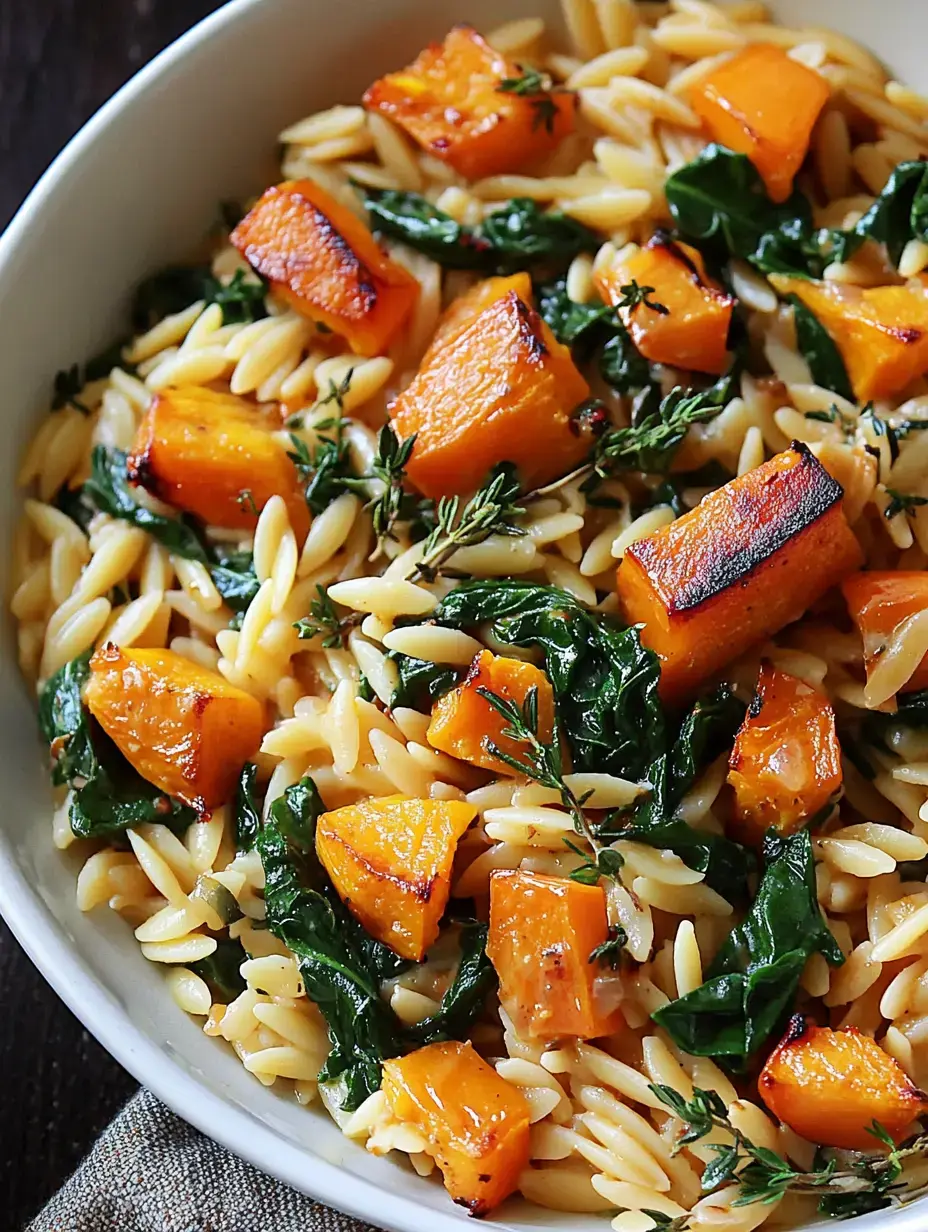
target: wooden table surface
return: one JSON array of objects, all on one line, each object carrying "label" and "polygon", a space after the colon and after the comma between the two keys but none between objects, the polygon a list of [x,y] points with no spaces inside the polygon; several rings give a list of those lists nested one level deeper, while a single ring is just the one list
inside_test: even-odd
[{"label": "wooden table surface", "polygon": [[[219,0],[0,0],[0,231],[5,227],[25,195],[60,148],[119,86],[168,43],[220,5]],[[72,1171],[105,1124],[137,1085],[94,1041],[48,987],[0,921],[0,988],[4,999],[0,1023],[0,1232],[17,1232]]]}]

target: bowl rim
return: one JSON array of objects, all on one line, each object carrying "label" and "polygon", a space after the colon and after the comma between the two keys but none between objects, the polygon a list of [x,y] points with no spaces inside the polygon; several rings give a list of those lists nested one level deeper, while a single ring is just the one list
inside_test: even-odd
[{"label": "bowl rim", "polygon": [[[339,1211],[396,1232],[418,1232],[426,1216],[434,1232],[460,1232],[462,1216],[425,1207],[412,1196],[399,1195],[284,1138],[262,1120],[225,1099],[183,1069],[132,1022],[126,1011],[109,997],[97,978],[68,943],[40,897],[27,881],[8,844],[0,840],[0,913],[34,965],[82,1024],[133,1077],[186,1122],[262,1172]],[[66,143],[31,189],[0,237],[0,286],[13,267],[21,241],[66,174],[124,110],[142,99],[164,74],[194,50],[267,0],[229,0],[173,41],[121,86]]]},{"label": "bowl rim", "polygon": [[[39,972],[81,1023],[125,1070],[188,1124],[259,1171],[340,1212],[393,1232],[420,1232],[426,1218],[430,1232],[460,1232],[466,1217],[454,1206],[445,1210],[420,1203],[415,1196],[401,1195],[282,1136],[259,1117],[224,1098],[187,1071],[129,1018],[62,934],[62,930],[15,860],[12,850],[0,834],[0,914]],[[59,178],[76,165],[109,125],[127,108],[143,98],[169,70],[220,31],[271,0],[228,0],[169,44],[127,80],[68,141],[33,186],[0,236],[0,287],[15,263],[19,244],[57,188]],[[892,1213],[894,1232],[917,1232],[922,1226],[928,1207],[928,1196]],[[856,1232],[881,1232],[891,1213],[889,1209],[853,1219]],[[483,1221],[485,1227],[512,1228],[511,1222]],[[571,1216],[565,1212],[544,1212],[563,1215],[565,1230]]]}]

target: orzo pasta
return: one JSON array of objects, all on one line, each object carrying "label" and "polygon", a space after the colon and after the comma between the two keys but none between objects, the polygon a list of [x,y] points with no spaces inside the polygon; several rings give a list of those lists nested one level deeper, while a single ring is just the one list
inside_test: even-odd
[{"label": "orzo pasta", "polygon": [[12,552],[21,669],[36,686],[54,786],[53,842],[79,855],[78,905],[120,912],[180,1007],[229,1044],[259,1082],[324,1106],[357,1144],[440,1174],[453,1199],[482,1215],[513,1195],[565,1212],[609,1212],[615,1232],[753,1227],[872,1210],[911,1198],[928,1183],[928,882],[928,104],[841,33],[771,25],[760,2],[563,0],[569,44],[557,44],[540,19],[513,20],[483,36],[463,25],[367,89],[281,133],[284,180],[222,221],[211,264],[156,273],[136,291],[133,338],[55,378],[53,404],[20,468],[29,494]]}]

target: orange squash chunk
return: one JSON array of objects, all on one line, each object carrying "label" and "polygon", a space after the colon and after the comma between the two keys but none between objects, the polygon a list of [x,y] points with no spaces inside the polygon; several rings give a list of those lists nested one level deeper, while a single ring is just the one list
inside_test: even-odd
[{"label": "orange squash chunk", "polygon": [[616,306],[623,298],[622,288],[635,281],[641,287],[653,287],[649,299],[667,309],[666,315],[644,304],[618,310],[640,353],[654,362],[711,374],[721,374],[728,362],[727,340],[734,301],[706,272],[702,254],[688,245],[655,237],[645,247],[634,249],[597,272],[596,283],[605,302]]},{"label": "orange squash chunk", "polygon": [[696,508],[628,549],[618,571],[618,592],[627,621],[643,625],[641,640],[661,658],[661,695],[668,700],[678,702],[692,695],[707,678],[748,649],[801,616],[823,594],[861,564],[861,550],[845,519],[840,485],[829,476],[805,445],[794,442],[792,447],[706,496]]},{"label": "orange squash chunk", "polygon": [[899,392],[928,370],[928,283],[914,280],[903,286],[862,287],[771,275],[770,280],[783,295],[795,294],[815,316],[831,337],[843,359],[856,399],[861,402],[889,397]]},{"label": "orange squash chunk", "polygon": [[690,89],[690,104],[703,120],[706,131],[714,141],[750,158],[760,174],[773,201],[782,202],[791,194],[794,178],[807,154],[813,127],[829,96],[829,86],[822,76],[787,55],[785,51],[770,44],[753,44],[721,65]]},{"label": "orange squash chunk", "polygon": [[449,896],[452,864],[458,841],[476,814],[475,808],[463,802],[406,798],[400,795],[368,800],[321,815],[316,826],[316,852],[344,902],[367,931],[403,957],[420,962],[439,934],[439,923]]},{"label": "orange squash chunk", "polygon": [[435,333],[422,361],[423,366],[435,359],[447,343],[486,309],[512,291],[526,304],[532,304],[532,286],[530,274],[524,272],[506,276],[492,276],[477,283],[462,295],[453,300],[440,319]]},{"label": "orange squash chunk", "polygon": [[412,64],[373,82],[364,95],[364,105],[398,123],[425,151],[446,162],[468,180],[512,170],[554,149],[574,128],[577,97],[563,89],[535,98],[499,91],[502,81],[522,77],[523,69],[498,53],[469,25],[453,26],[442,44],[429,44]]},{"label": "orange squash chunk", "polygon": [[842,784],[841,756],[833,710],[824,697],[802,681],[765,663],[761,668],[755,694],[736,739],[729,761],[728,781],[734,789],[736,813],[743,838],[758,845],[771,825],[784,835],[793,834],[803,823],[827,806]]},{"label": "orange squash chunk", "polygon": [[493,756],[486,746],[491,742],[512,756],[524,756],[526,746],[502,735],[507,722],[477,690],[483,687],[505,699],[522,704],[530,688],[537,689],[539,738],[548,743],[554,736],[554,703],[552,686],[544,672],[530,663],[493,654],[484,649],[474,660],[463,683],[439,698],[433,707],[427,738],[432,747],[457,758],[498,773],[509,774],[512,770]]},{"label": "orange squash chunk", "polygon": [[301,543],[309,529],[310,517],[298,471],[273,433],[280,426],[243,400],[232,395],[198,387],[180,387],[156,394],[141,422],[127,463],[130,480],[165,502],[220,527],[254,531],[260,510],[277,493],[285,500],[295,534]]},{"label": "orange squash chunk", "polygon": [[383,1091],[396,1118],[414,1124],[428,1141],[428,1149],[443,1174],[445,1186],[453,1200],[477,1216],[486,1214],[516,1190],[520,1174],[529,1164],[529,1106],[520,1089],[506,1082],[467,1042],[450,1041],[432,1044],[401,1058],[385,1061],[383,1068]]},{"label": "orange squash chunk", "polygon": [[758,1091],[770,1111],[799,1135],[816,1144],[849,1150],[874,1151],[875,1140],[867,1130],[876,1119],[897,1142],[904,1137],[913,1119],[928,1113],[928,1098],[911,1081],[895,1060],[870,1038],[852,1027],[837,1031],[812,1025],[799,1014],[790,1021],[785,1037],[770,1055],[758,1081]]},{"label": "orange squash chunk", "polygon": [[[875,571],[854,574],[842,583],[842,589],[849,611],[863,638],[864,659],[868,674],[878,661],[889,637],[904,620],[928,608],[928,573],[916,571]],[[928,655],[926,655],[899,692],[910,692],[928,687]]]},{"label": "orange squash chunk", "polygon": [[353,351],[366,356],[380,355],[403,326],[418,299],[418,282],[410,273],[383,252],[362,220],[313,181],[305,178],[269,188],[230,235],[230,241],[255,270],[272,284],[274,291],[292,305],[295,310],[344,337]]},{"label": "orange squash chunk", "polygon": [[568,348],[559,343],[537,313],[511,289],[438,347],[431,347],[412,383],[393,401],[390,412],[395,430],[401,438],[417,437],[407,470],[411,483],[425,495],[433,498],[476,491],[494,465],[504,460],[514,463],[527,489],[551,481],[581,462],[593,444],[588,430],[577,424],[572,413],[589,394],[589,387],[574,365]]},{"label": "orange squash chunk", "polygon": [[572,1037],[589,1040],[620,1029],[625,1022],[618,1006],[606,1006],[597,995],[596,978],[603,971],[598,961],[590,958],[594,949],[609,939],[605,900],[601,887],[581,884],[566,879],[515,870],[497,870],[490,878],[490,928],[487,951],[500,979],[500,1000],[521,1035],[541,1041]]},{"label": "orange squash chunk", "polygon": [[92,655],[85,700],[95,719],[141,776],[165,792],[202,812],[217,808],[232,797],[244,763],[255,755],[266,727],[263,707],[257,699],[232,685],[219,674],[195,664],[169,649],[121,649],[108,642]]}]

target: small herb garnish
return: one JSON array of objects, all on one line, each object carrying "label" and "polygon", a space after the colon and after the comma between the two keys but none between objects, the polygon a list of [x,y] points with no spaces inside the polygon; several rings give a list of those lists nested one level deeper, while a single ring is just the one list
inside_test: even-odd
[{"label": "small herb garnish", "polygon": [[549,134],[553,133],[558,114],[557,104],[552,96],[553,81],[549,75],[532,68],[524,69],[518,66],[522,71],[520,76],[503,79],[497,88],[498,92],[514,94],[526,98],[530,101],[535,113],[532,126],[534,131],[543,126]]},{"label": "small herb garnish", "polygon": [[[731,1141],[707,1144],[716,1156],[705,1168],[701,1185],[705,1193],[734,1182],[740,1192],[732,1202],[733,1207],[775,1202],[788,1192],[819,1195],[819,1213],[843,1219],[898,1204],[899,1181],[905,1160],[928,1155],[928,1135],[921,1135],[898,1147],[880,1123],[874,1121],[868,1132],[888,1149],[886,1154],[842,1153],[841,1164],[835,1155],[824,1160],[820,1151],[814,1171],[797,1171],[779,1153],[756,1145],[731,1122],[725,1104],[715,1092],[696,1088],[690,1101],[666,1085],[651,1084],[649,1090],[685,1124],[684,1133],[677,1139],[676,1150],[697,1142],[716,1130],[722,1130]],[[689,1232],[689,1215],[672,1220],[647,1211],[662,1232]]]},{"label": "small herb garnish", "polygon": [[323,648],[335,648],[343,645],[348,633],[362,618],[361,613],[350,613],[344,617],[339,617],[333,602],[322,585],[316,584],[317,598],[310,602],[310,616],[302,618],[293,625],[301,640],[308,640],[320,636],[324,637],[321,644]]},{"label": "small herb garnish", "polygon": [[408,579],[432,581],[441,573],[443,565],[460,549],[478,545],[494,534],[513,536],[525,533],[512,521],[525,510],[515,502],[519,499],[520,489],[512,464],[502,463],[495,468],[485,483],[462,507],[459,496],[442,498],[437,508],[435,527],[423,542],[423,554]]},{"label": "small herb garnish", "polygon": [[627,932],[619,925],[610,925],[608,929],[608,936],[606,940],[592,950],[589,955],[588,960],[592,965],[596,963],[614,970],[618,969],[621,959],[621,955],[628,940]]},{"label": "small herb garnish", "polygon": [[884,516],[888,521],[902,513],[906,513],[915,508],[928,505],[928,498],[914,494],[901,492],[886,486],[886,493],[891,498],[884,511]]},{"label": "small herb garnish", "polygon": [[724,377],[709,389],[693,393],[677,386],[655,407],[644,407],[642,414],[627,427],[615,429],[603,435],[597,443],[592,468],[598,477],[603,478],[620,471],[635,470],[658,475],[668,471],[678,448],[685,438],[690,427],[714,419],[721,411],[731,395],[731,379]]},{"label": "small herb garnish", "polygon": [[406,469],[416,439],[415,434],[400,443],[390,423],[386,423],[382,428],[378,440],[378,451],[371,464],[370,477],[383,484],[383,490],[373,501],[370,506],[374,532],[381,547],[387,538],[395,538],[394,527],[398,521],[406,521],[415,515],[418,503],[415,497],[405,491]]},{"label": "small herb garnish", "polygon": [[[357,478],[351,474],[347,443],[344,438],[344,419],[338,418],[324,424],[315,425],[317,430],[328,428],[334,429],[334,436],[320,438],[312,449],[302,438],[291,433],[292,450],[288,451],[288,456],[297,468],[305,484],[305,498],[312,512],[318,515],[342,493],[351,489]],[[336,391],[330,396],[340,397]]]},{"label": "small herb garnish", "polygon": [[601,878],[616,878],[624,864],[624,859],[620,853],[611,847],[600,847],[595,857],[591,859],[587,852],[565,837],[564,842],[569,849],[585,861],[568,875],[569,880],[588,885],[596,885]]},{"label": "small herb garnish", "polygon": [[637,281],[633,280],[619,288],[621,297],[615,306],[619,308],[625,308],[632,310],[641,305],[661,315],[669,315],[670,311],[666,306],[647,298],[655,293],[656,288],[652,286],[640,286]]},{"label": "small herb garnish", "polygon": [[[526,745],[525,755],[519,756],[513,755],[488,738],[484,738],[484,746],[493,757],[538,783],[558,793],[563,807],[570,816],[576,833],[584,837],[593,850],[598,865],[603,848],[596,838],[582,808],[592,792],[577,797],[565,780],[559,738],[556,728],[551,742],[545,742],[539,737],[538,692],[536,685],[529,688],[521,705],[514,700],[505,698],[480,685],[476,690],[508,724],[500,731],[503,738]],[[621,856],[617,865],[614,859],[607,864],[613,871],[606,875],[614,875],[621,866]]]}]

